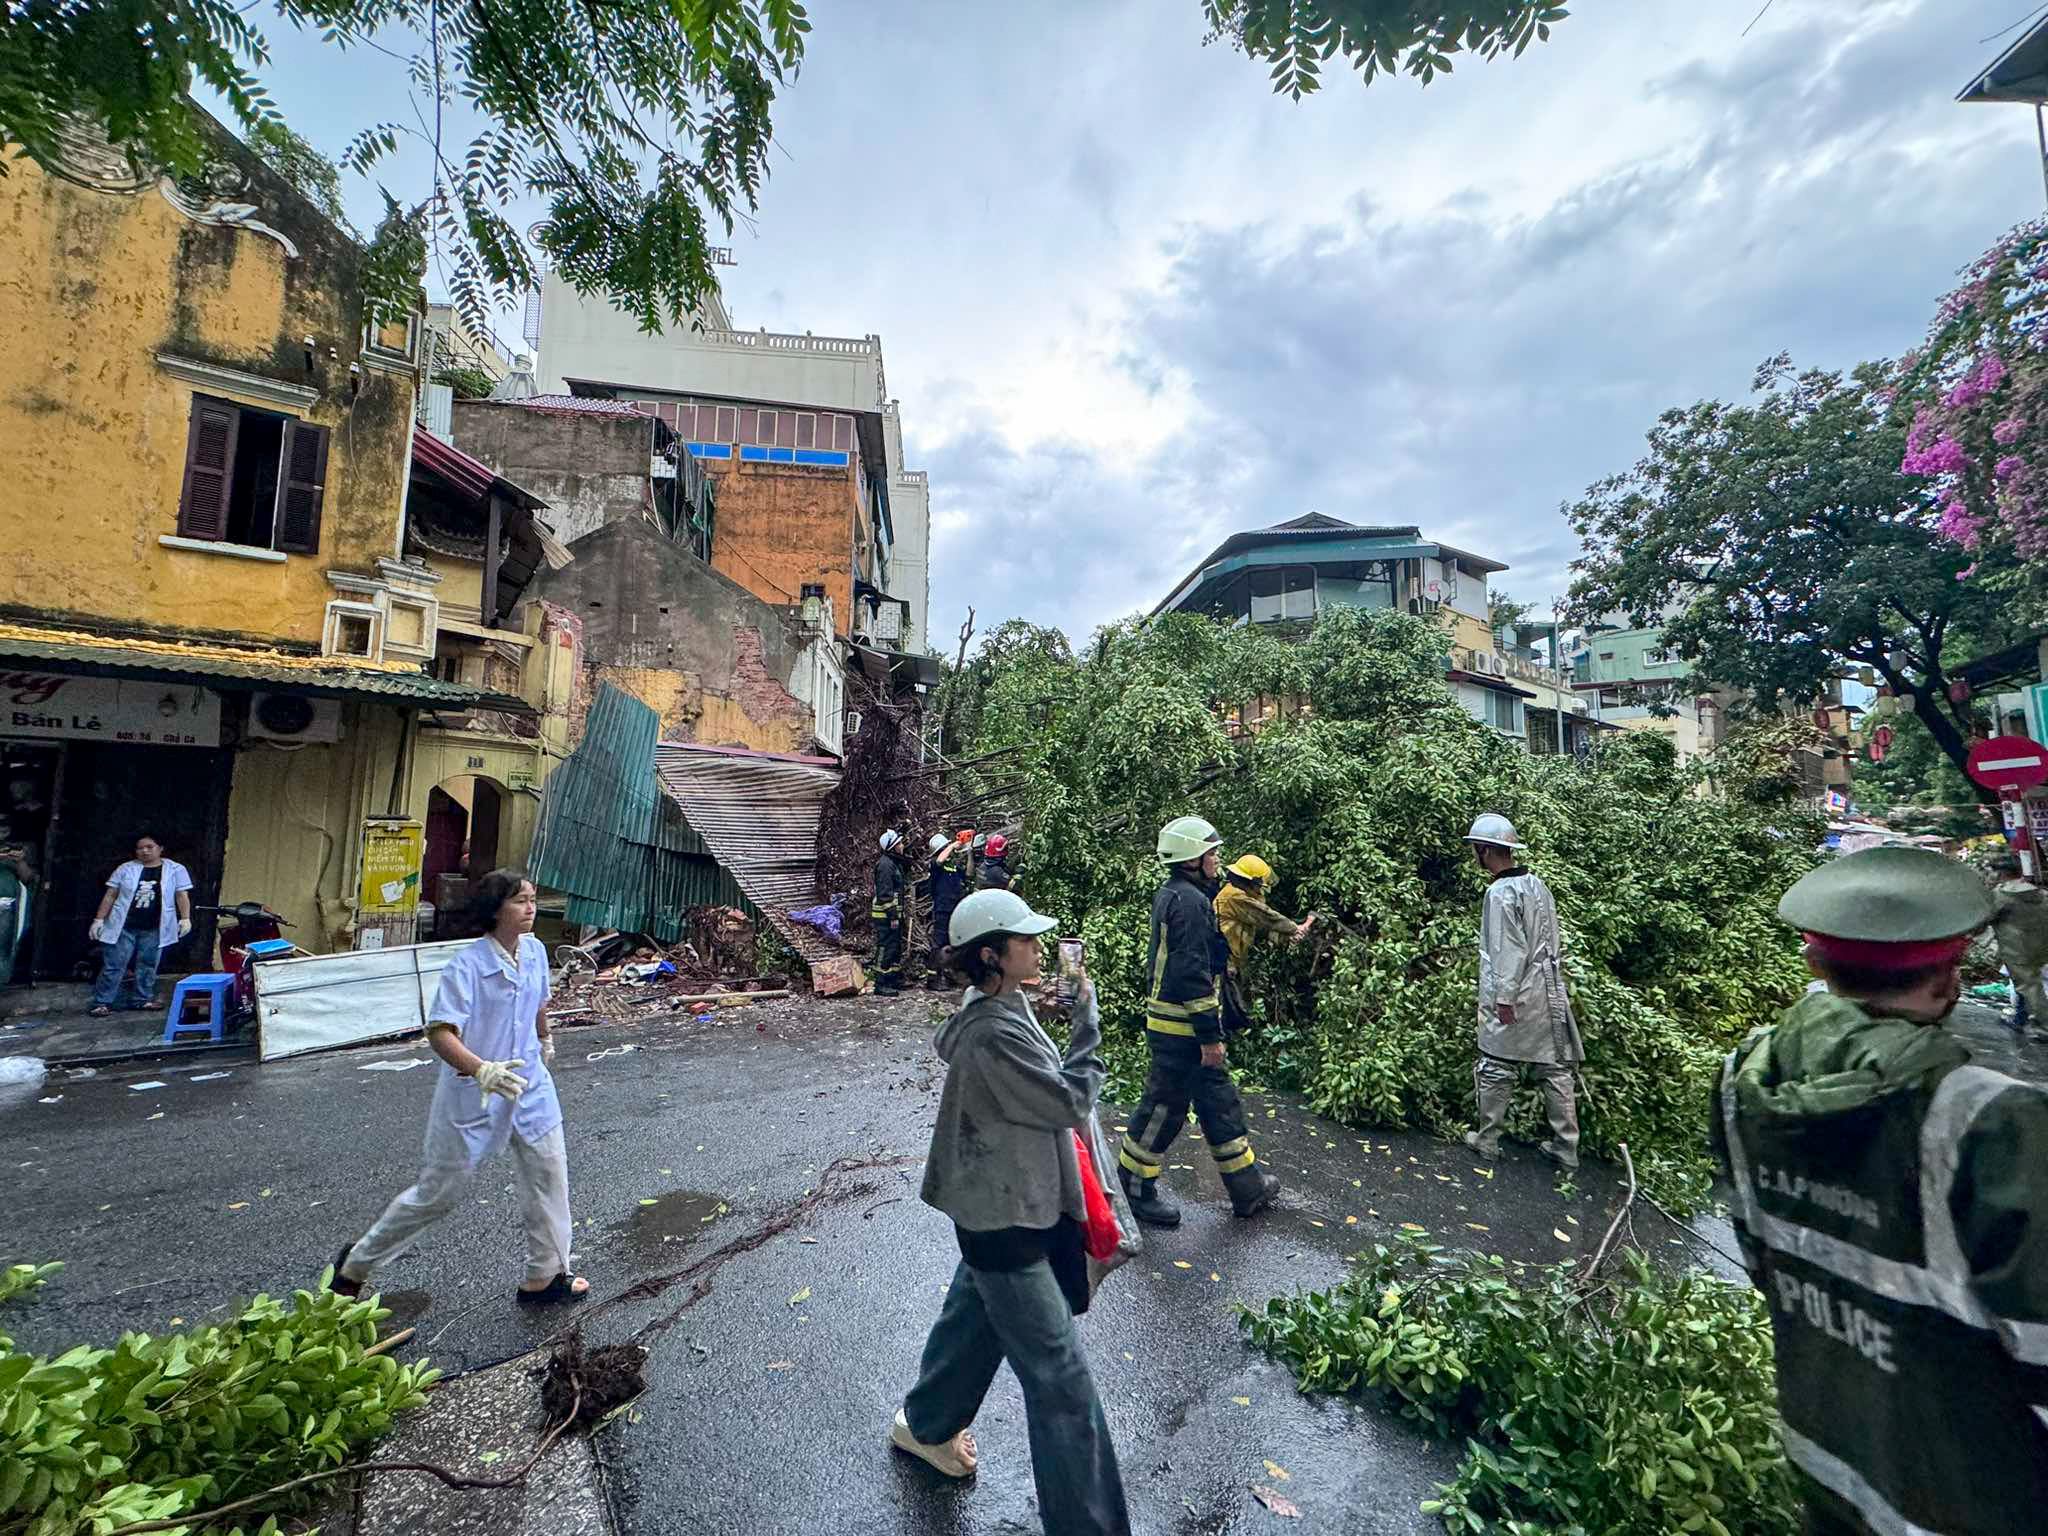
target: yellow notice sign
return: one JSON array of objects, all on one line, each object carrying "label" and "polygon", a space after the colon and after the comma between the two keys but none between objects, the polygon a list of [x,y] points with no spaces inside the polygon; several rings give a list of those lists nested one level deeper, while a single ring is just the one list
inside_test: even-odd
[{"label": "yellow notice sign", "polygon": [[359,910],[364,915],[410,914],[416,910],[420,893],[423,846],[423,825],[415,820],[376,818],[365,821],[363,829]]}]

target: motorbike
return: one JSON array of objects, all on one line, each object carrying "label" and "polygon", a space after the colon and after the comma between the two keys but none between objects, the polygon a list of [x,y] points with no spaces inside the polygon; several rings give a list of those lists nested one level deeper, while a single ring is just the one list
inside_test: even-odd
[{"label": "motorbike", "polygon": [[253,960],[302,952],[295,943],[282,937],[282,929],[293,925],[260,902],[243,902],[235,905],[199,908],[217,917],[220,972],[233,978],[232,1003],[236,1021],[245,1020],[254,1014]]}]

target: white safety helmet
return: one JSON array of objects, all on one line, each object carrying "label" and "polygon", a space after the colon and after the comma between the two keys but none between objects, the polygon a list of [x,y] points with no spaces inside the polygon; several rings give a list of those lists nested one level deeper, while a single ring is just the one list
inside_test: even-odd
[{"label": "white safety helmet", "polygon": [[1507,817],[1493,813],[1479,815],[1464,838],[1466,842],[1486,844],[1508,849],[1518,849],[1524,846],[1518,839],[1515,827]]},{"label": "white safety helmet", "polygon": [[879,848],[885,852],[895,848],[902,840],[900,832],[892,828],[883,832],[878,839]]},{"label": "white safety helmet", "polygon": [[1220,847],[1222,839],[1212,824],[1197,816],[1182,816],[1166,824],[1158,836],[1157,855],[1161,862],[1170,865],[1199,860],[1210,850]]},{"label": "white safety helmet", "polygon": [[1035,913],[1022,898],[1008,890],[991,888],[975,892],[962,900],[952,913],[948,928],[948,937],[953,947],[960,948],[993,935],[1040,936],[1058,927],[1055,920]]},{"label": "white safety helmet", "polygon": [[928,852],[936,854],[947,846],[949,841],[943,834],[935,833],[928,840]]}]

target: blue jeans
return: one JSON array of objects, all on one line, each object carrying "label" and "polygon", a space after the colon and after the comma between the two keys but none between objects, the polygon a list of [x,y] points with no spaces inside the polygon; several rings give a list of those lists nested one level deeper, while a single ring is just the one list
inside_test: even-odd
[{"label": "blue jeans", "polygon": [[[103,962],[93,990],[93,1003],[98,1006],[138,1009],[148,1006],[154,994],[160,958],[160,933],[153,925],[147,930],[123,930],[111,944],[103,944]],[[122,982],[133,961],[133,992],[125,990]],[[116,1001],[123,995],[130,997],[131,1001]]]},{"label": "blue jeans", "polygon": [[1114,1446],[1069,1307],[1048,1264],[1042,1260],[1015,1272],[982,1271],[960,1263],[923,1353],[919,1380],[903,1403],[910,1433],[925,1444],[945,1443],[972,1423],[1000,1364],[1007,1358],[1023,1390],[1032,1463],[1043,1528],[1048,1536],[1129,1536],[1130,1524]]}]

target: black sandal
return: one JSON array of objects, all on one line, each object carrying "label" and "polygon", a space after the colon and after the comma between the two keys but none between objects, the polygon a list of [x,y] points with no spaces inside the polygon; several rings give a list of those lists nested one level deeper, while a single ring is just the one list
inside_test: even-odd
[{"label": "black sandal", "polygon": [[342,1268],[352,1250],[352,1243],[344,1243],[335,1256],[328,1288],[331,1292],[349,1298],[360,1297],[363,1282],[345,1277]]},{"label": "black sandal", "polygon": [[564,1271],[556,1275],[546,1286],[538,1290],[528,1290],[522,1287],[515,1291],[515,1301],[525,1305],[548,1305],[580,1301],[586,1298],[590,1292],[588,1285],[580,1292],[574,1288],[574,1278]]}]

